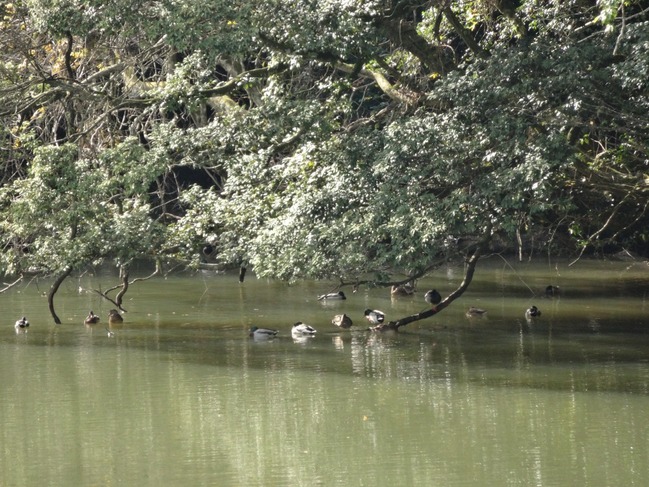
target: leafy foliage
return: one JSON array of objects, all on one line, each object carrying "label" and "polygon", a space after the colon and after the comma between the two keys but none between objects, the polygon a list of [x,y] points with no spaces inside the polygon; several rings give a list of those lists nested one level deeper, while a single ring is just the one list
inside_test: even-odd
[{"label": "leafy foliage", "polygon": [[79,157],[77,147],[69,143],[59,147],[50,146],[36,149],[26,178],[17,180],[2,189],[1,197],[6,206],[2,228],[3,235],[11,235],[12,251],[3,253],[4,265],[8,272],[35,270],[49,274],[59,274],[69,267],[77,268],[90,263],[98,263],[108,256],[125,264],[134,258],[152,254],[152,250],[161,244],[162,228],[150,218],[150,204],[141,196],[146,195],[146,166],[140,166],[144,171],[131,170],[130,166],[138,167],[138,157],[143,150],[129,138],[123,144],[113,150],[103,152],[100,159],[92,161]]},{"label": "leafy foliage", "polygon": [[201,248],[207,243],[216,249],[216,261],[225,265],[251,264],[257,274],[290,280],[304,277],[388,281],[395,272],[422,276],[440,260],[480,239],[511,241],[527,234],[571,237],[574,249],[603,246],[644,248],[647,239],[649,24],[641,2],[498,2],[282,1],[97,2],[93,0],[22,0],[2,6],[0,38],[0,142],[2,270],[13,274],[35,269],[54,274],[110,258],[124,264],[136,257],[173,257],[198,265]]}]

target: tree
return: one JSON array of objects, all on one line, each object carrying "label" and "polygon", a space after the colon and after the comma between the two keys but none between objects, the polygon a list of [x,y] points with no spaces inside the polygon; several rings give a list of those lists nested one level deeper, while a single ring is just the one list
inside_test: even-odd
[{"label": "tree", "polygon": [[74,270],[112,257],[124,271],[134,258],[145,256],[155,257],[155,250],[163,241],[164,229],[150,218],[150,203],[142,198],[150,182],[146,178],[147,167],[133,164],[142,148],[132,139],[128,139],[114,149],[104,151],[99,159],[90,160],[79,158],[79,150],[74,144],[36,148],[26,179],[17,179],[0,190],[0,197],[7,205],[0,228],[3,235],[11,235],[11,250],[4,253],[4,264],[10,273],[21,273],[27,271],[56,276],[48,297],[51,313],[56,323],[60,323],[53,306],[54,295],[62,281]]},{"label": "tree", "polygon": [[522,251],[526,235],[535,235],[550,252],[554,235],[572,239],[574,250],[645,246],[647,238],[647,158],[649,31],[641,1],[538,4],[530,1],[449,3],[374,0],[369,2],[239,1],[123,2],[25,0],[2,7],[0,103],[3,189],[1,199],[4,272],[19,273],[35,265],[44,272],[62,277],[87,263],[112,258],[125,265],[135,256],[172,257],[197,264],[200,248],[209,243],[222,265],[251,265],[258,275],[283,279],[336,278],[343,284],[389,285],[416,279],[455,254],[468,260],[466,281],[437,308],[442,309],[466,290],[480,253],[496,242]]}]

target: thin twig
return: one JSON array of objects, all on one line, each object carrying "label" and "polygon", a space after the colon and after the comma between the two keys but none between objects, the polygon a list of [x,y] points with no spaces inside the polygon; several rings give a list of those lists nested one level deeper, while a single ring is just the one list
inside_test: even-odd
[{"label": "thin twig", "polygon": [[503,256],[498,253],[497,253],[493,255],[495,255],[503,260],[507,266],[508,267],[513,271],[518,278],[528,289],[532,294],[532,295],[536,296],[536,294],[532,289],[523,279],[513,267]]},{"label": "thin twig", "polygon": [[10,289],[16,285],[23,280],[23,276],[21,275],[17,280],[12,283],[8,284],[5,283],[5,287],[2,289],[0,289],[0,293],[2,293]]},{"label": "thin twig", "polygon": [[101,296],[105,299],[113,304],[123,312],[128,312],[122,306],[117,304],[116,301],[111,298],[106,294],[100,291],[95,289],[93,291]]},{"label": "thin twig", "polygon": [[591,235],[583,246],[577,258],[567,265],[570,267],[579,261],[589,244],[601,234],[608,227],[619,210],[629,197],[630,197],[631,193],[628,193],[613,210],[606,221],[601,228]]}]

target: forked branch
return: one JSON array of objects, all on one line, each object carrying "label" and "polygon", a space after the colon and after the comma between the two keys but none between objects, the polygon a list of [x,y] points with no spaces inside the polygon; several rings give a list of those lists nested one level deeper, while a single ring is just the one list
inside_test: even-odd
[{"label": "forked branch", "polygon": [[[122,306],[122,299],[128,289],[128,286],[136,282],[143,281],[153,278],[153,277],[162,273],[162,265],[160,261],[156,259],[156,268],[151,274],[145,277],[135,278],[130,281],[128,280],[129,274],[127,266],[120,266],[120,278],[121,284],[114,286],[103,292],[99,290],[95,289],[93,291],[101,296],[105,299],[110,302],[122,311],[127,312]],[[114,300],[107,294],[119,288],[120,290]]]}]

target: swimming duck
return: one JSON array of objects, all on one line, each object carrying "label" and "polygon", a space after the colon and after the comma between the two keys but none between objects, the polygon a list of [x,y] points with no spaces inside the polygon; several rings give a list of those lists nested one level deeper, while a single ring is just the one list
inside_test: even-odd
[{"label": "swimming duck", "polygon": [[97,314],[96,316],[92,310],[88,313],[90,314],[85,318],[84,323],[87,324],[95,324],[99,322],[100,318]]},{"label": "swimming duck", "polygon": [[551,285],[548,285],[545,289],[545,293],[546,297],[555,297],[559,295],[560,291],[559,287]]},{"label": "swimming duck", "polygon": [[415,292],[415,288],[410,284],[404,284],[402,285],[393,285],[391,288],[391,296],[412,296]]},{"label": "swimming duck", "polygon": [[528,319],[541,316],[541,311],[534,305],[527,309],[525,313],[525,317]]},{"label": "swimming duck", "polygon": [[123,322],[123,318],[116,309],[110,309],[108,319],[109,323],[119,323]]},{"label": "swimming duck", "polygon": [[439,292],[435,289],[426,292],[424,296],[425,301],[430,304],[433,309],[436,309],[436,305],[440,303],[442,299],[442,298]]},{"label": "swimming duck", "polygon": [[376,325],[384,322],[385,318],[385,314],[381,311],[377,310],[366,309],[364,312],[365,317],[371,324]]},{"label": "swimming duck", "polygon": [[353,323],[351,319],[348,315],[344,314],[338,314],[340,315],[335,315],[333,319],[332,320],[332,324],[339,327],[340,328],[345,329],[349,329],[352,325]]},{"label": "swimming duck", "polygon": [[296,322],[292,328],[292,335],[297,336],[313,336],[316,334],[316,330],[313,327],[302,322]]},{"label": "swimming duck", "polygon": [[467,318],[468,317],[482,317],[488,312],[485,310],[480,308],[474,307],[469,307],[469,308],[466,313]]},{"label": "swimming duck", "polygon": [[259,328],[256,326],[251,327],[249,332],[249,336],[259,340],[262,339],[269,339],[274,337],[278,334],[277,330],[263,328]]},{"label": "swimming duck", "polygon": [[30,325],[29,321],[23,315],[23,317],[16,321],[15,323],[15,327],[16,331],[23,330],[29,327]]},{"label": "swimming duck", "polygon": [[317,298],[319,300],[334,300],[338,299],[343,300],[347,299],[343,291],[341,291],[334,293],[330,293],[322,295]]}]

